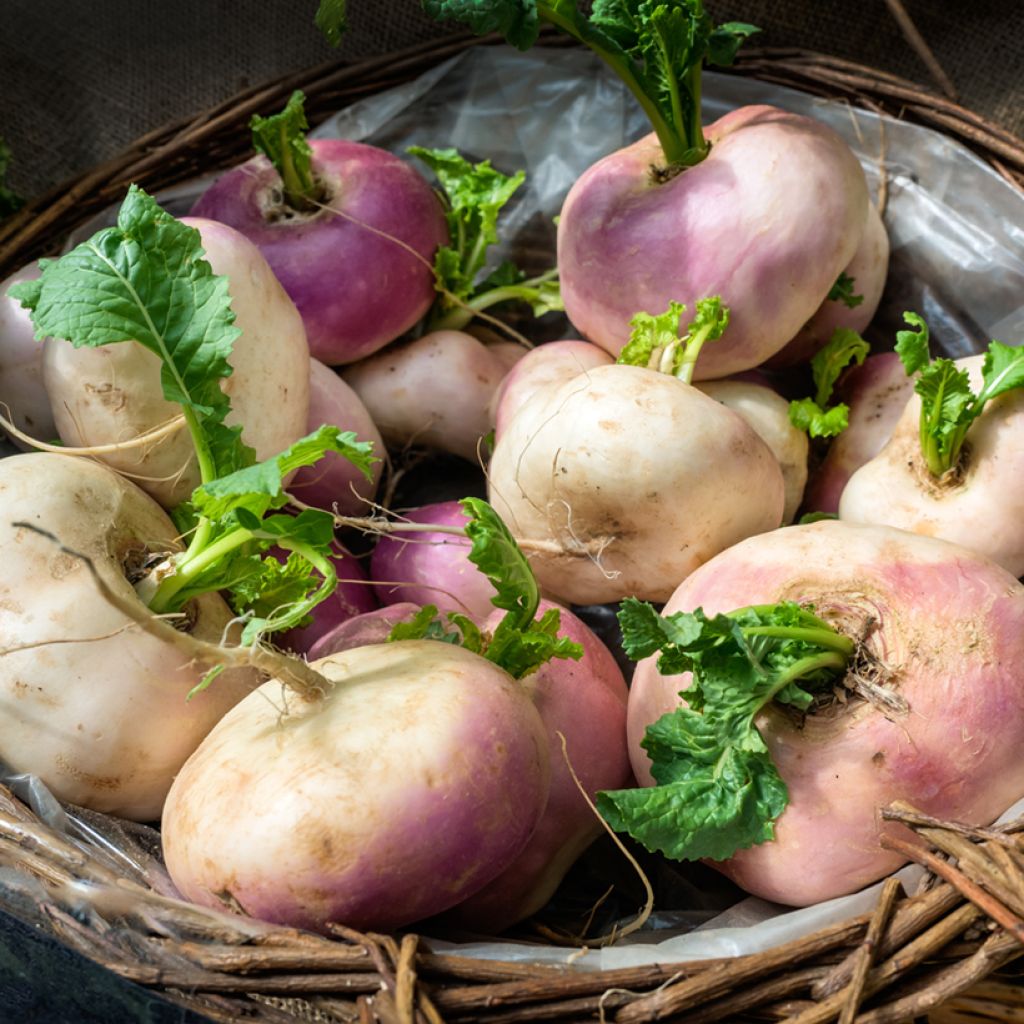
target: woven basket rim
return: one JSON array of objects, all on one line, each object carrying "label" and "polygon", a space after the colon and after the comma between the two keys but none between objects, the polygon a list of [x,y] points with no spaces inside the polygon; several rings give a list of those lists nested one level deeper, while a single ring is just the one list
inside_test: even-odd
[{"label": "woven basket rim", "polygon": [[[204,170],[219,170],[251,153],[246,125],[251,114],[272,109],[295,89],[306,91],[309,120],[315,124],[343,105],[412,78],[428,67],[471,47],[503,44],[501,37],[455,33],[446,37],[357,61],[336,59],[251,86],[193,116],[177,118],[145,134],[111,158],[36,197],[0,225],[0,280],[38,256],[51,253],[63,237],[121,196],[132,181],[151,191],[179,183],[200,172],[195,158],[204,142],[231,130],[240,145],[233,152],[205,153]],[[985,117],[908,79],[859,63],[801,48],[777,47],[744,50],[728,73],[758,78],[828,98],[850,100],[870,109],[939,130],[973,149],[1015,187],[1024,191],[1024,141]],[[575,43],[546,30],[538,42],[543,47],[570,47]],[[338,102],[323,102],[341,93]]]}]

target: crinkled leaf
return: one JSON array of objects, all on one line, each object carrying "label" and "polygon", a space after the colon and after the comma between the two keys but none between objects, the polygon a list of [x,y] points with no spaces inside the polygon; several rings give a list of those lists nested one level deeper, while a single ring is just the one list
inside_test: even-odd
[{"label": "crinkled leaf", "polygon": [[198,513],[210,519],[219,519],[238,508],[244,508],[260,517],[270,509],[282,507],[288,500],[283,488],[283,479],[296,469],[314,464],[328,452],[341,454],[356,466],[368,479],[372,479],[372,466],[375,461],[372,443],[358,441],[355,433],[324,425],[273,457],[202,485],[193,493],[192,504]]},{"label": "crinkled leaf", "polygon": [[439,615],[438,608],[434,605],[425,605],[408,621],[396,623],[386,638],[386,642],[427,639],[461,646],[462,635],[460,631],[447,629]]},{"label": "crinkled leaf", "polygon": [[954,462],[954,452],[973,417],[972,405],[975,397],[971,389],[969,375],[951,359],[939,358],[930,363],[920,374],[915,384],[915,391],[921,397],[922,413],[920,428],[923,451],[927,454],[933,450],[938,460],[929,459],[933,474],[941,466],[947,468]]},{"label": "crinkled leaf", "polygon": [[717,26],[711,33],[708,40],[707,55],[706,59],[709,64],[717,66],[729,66],[733,64],[739,49],[750,36],[760,32],[759,28],[748,23],[736,22],[728,22]]},{"label": "crinkled leaf", "polygon": [[240,441],[240,428],[223,425],[231,405],[219,385],[232,371],[228,359],[239,332],[230,303],[227,278],[215,275],[205,259],[198,231],[177,221],[136,185],[131,187],[120,209],[116,226],[102,230],[58,260],[41,260],[41,278],[12,287],[9,293],[31,310],[36,336],[67,339],[76,347],[92,347],[133,340],[160,357],[163,395],[195,414],[219,476],[252,463],[254,454]]},{"label": "crinkled leaf", "polygon": [[729,325],[730,311],[718,295],[696,300],[696,312],[687,329],[687,336],[694,337],[700,334],[704,334],[704,341],[708,342],[719,340]]},{"label": "crinkled leaf", "polygon": [[864,296],[855,292],[855,278],[842,271],[827,296],[827,300],[841,302],[848,308],[853,309],[860,305],[864,300]]},{"label": "crinkled leaf", "polygon": [[811,438],[826,438],[836,436],[848,427],[849,406],[841,403],[824,410],[811,398],[805,399],[791,401],[789,407],[789,419],[792,425],[808,434]]},{"label": "crinkled leaf", "polygon": [[811,361],[812,376],[816,387],[816,403],[822,408],[826,407],[832,396],[835,384],[842,372],[852,364],[862,365],[870,350],[870,345],[859,333],[846,328],[836,328],[827,344],[815,354]]},{"label": "crinkled leaf", "polygon": [[[637,313],[630,321],[631,332],[629,340],[619,354],[617,362],[621,364],[647,367],[656,354],[680,341],[680,320],[687,307],[683,303],[672,301],[666,311],[659,315],[652,315],[645,312]],[[682,352],[679,348],[677,364],[682,357]]]},{"label": "crinkled leaf", "polygon": [[1024,347],[1010,346],[993,339],[990,344],[983,363],[983,386],[979,399],[981,404],[1004,393],[1024,386]]},{"label": "crinkled leaf", "polygon": [[484,652],[486,658],[504,669],[515,678],[522,678],[554,658],[579,660],[583,654],[582,646],[558,634],[561,622],[559,609],[549,609],[538,619],[530,622],[526,628],[517,626],[511,614],[506,615],[498,625]]},{"label": "crinkled leaf", "polygon": [[774,822],[786,807],[787,793],[754,722],[759,711],[772,699],[804,710],[812,703],[812,690],[828,686],[843,667],[854,647],[808,609],[791,602],[739,609],[727,615],[706,616],[701,609],[663,617],[635,600],[624,601],[620,618],[627,647],[646,657],[660,651],[659,671],[677,671],[681,665],[693,672],[690,686],[682,693],[687,703],[648,726],[644,741],[656,787],[598,794],[598,808],[614,828],[628,832],[649,848],[677,859],[726,858],[742,848],[773,838]]},{"label": "crinkled leaf", "polygon": [[348,28],[347,17],[347,0],[320,0],[314,20],[317,27],[322,33],[330,45],[336,47],[340,44],[342,36]]},{"label": "crinkled leaf", "polygon": [[927,366],[930,360],[929,345],[929,330],[927,324],[921,316],[912,312],[903,312],[903,319],[907,324],[918,327],[918,331],[903,330],[897,332],[895,350],[902,362],[908,376]]},{"label": "crinkled leaf", "polygon": [[281,180],[287,203],[297,209],[305,209],[311,206],[322,192],[316,181],[312,165],[312,149],[306,139],[308,125],[304,110],[305,97],[301,90],[294,90],[282,112],[266,117],[255,115],[249,120],[254,148],[269,159]]},{"label": "crinkled leaf", "polygon": [[539,31],[539,23],[536,0],[423,0],[423,7],[429,16],[439,21],[452,20],[464,25],[477,35],[499,33],[512,45],[521,50],[529,49],[535,42]]}]

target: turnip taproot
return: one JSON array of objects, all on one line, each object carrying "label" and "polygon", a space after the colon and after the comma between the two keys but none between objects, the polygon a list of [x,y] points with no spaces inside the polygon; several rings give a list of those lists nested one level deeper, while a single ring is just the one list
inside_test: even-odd
[{"label": "turnip taproot", "polygon": [[900,332],[896,348],[908,372],[917,374],[914,391],[884,449],[852,475],[840,497],[839,516],[846,521],[884,524],[953,541],[993,558],[1017,577],[1024,574],[1024,389],[1024,349],[993,342],[987,353],[958,360],[937,359],[929,363],[927,328],[919,317],[910,313],[907,320],[921,330]]},{"label": "turnip taproot", "polygon": [[[1024,652],[1024,587],[991,560],[950,543],[887,528],[822,522],[775,531],[737,544],[688,577],[665,606],[665,617],[702,610],[720,637],[727,637],[740,621],[777,602],[798,602],[838,633],[814,629],[834,655],[815,655],[807,665],[831,665],[846,645],[845,668],[818,668],[806,702],[799,699],[791,663],[789,690],[771,689],[777,700],[760,706],[745,742],[733,731],[733,747],[707,748],[706,766],[715,766],[716,783],[688,790],[689,769],[665,756],[670,733],[679,751],[693,748],[667,717],[692,693],[693,679],[684,669],[699,664],[703,697],[684,734],[732,720],[731,702],[749,700],[713,670],[734,663],[714,659],[714,638],[699,641],[703,646],[659,671],[652,656],[638,664],[629,699],[629,743],[637,779],[650,787],[653,773],[663,785],[625,798],[635,804],[639,836],[678,855],[696,829],[709,830],[709,842],[771,803],[778,820],[757,817],[759,835],[734,844],[748,849],[700,849],[697,856],[731,857],[715,865],[750,892],[777,902],[804,905],[853,891],[899,866],[901,856],[879,847],[879,834],[899,827],[881,824],[879,809],[900,798],[939,818],[987,824],[1024,793],[1024,767],[1018,754],[1024,738],[1024,682],[1018,669]],[[762,625],[744,633],[761,660],[785,629]],[[746,773],[740,761],[760,749],[775,763],[777,782],[762,765]],[[656,721],[663,736],[641,748],[644,731]],[[679,638],[690,630],[686,615],[672,629]],[[655,751],[661,766],[653,768],[647,750]],[[733,621],[713,618],[721,613],[735,613]],[[837,685],[846,698],[832,696]]]},{"label": "turnip taproot", "polygon": [[428,640],[356,648],[313,663],[334,685],[319,698],[307,702],[285,694],[280,684],[271,680],[225,716],[177,776],[165,807],[162,826],[165,859],[172,878],[186,899],[216,907],[226,898],[260,919],[323,931],[331,921],[375,931],[396,928],[439,912],[467,897],[507,867],[523,848],[543,811],[549,786],[547,745],[542,723],[523,686],[493,664],[461,648]]},{"label": "turnip taproot", "polygon": [[448,240],[443,208],[427,183],[412,166],[382,149],[346,140],[324,139],[306,143],[301,133],[306,127],[300,94],[295,94],[283,113],[254,124],[254,134],[264,153],[220,177],[193,206],[192,214],[230,224],[257,245],[302,316],[312,356],[329,365],[348,363],[369,355],[413,326],[427,311],[435,297],[432,264],[436,248]]},{"label": "turnip taproot", "polygon": [[[60,799],[138,820],[156,819],[176,771],[220,717],[257,684],[256,674],[229,670],[207,691],[186,700],[204,672],[171,644],[137,629],[135,621],[105,601],[82,560],[62,550],[61,545],[89,557],[103,581],[138,604],[139,617],[148,614],[131,589],[134,578],[144,572],[148,559],[178,550],[177,529],[156,503],[130,482],[95,462],[63,455],[29,454],[0,459],[0,557],[5,567],[0,604],[0,757],[16,770],[38,774]],[[190,604],[185,619],[191,636],[219,643],[233,614],[219,596],[208,593]],[[50,533],[59,543],[19,526],[20,521]]]},{"label": "turnip taproot", "polygon": [[[18,302],[6,293],[11,285],[38,278],[40,272],[37,264],[31,264],[12,275],[0,284],[0,404],[0,412],[11,419],[14,427],[37,440],[47,442],[57,438],[57,430],[43,378],[43,347],[34,335],[34,328],[28,313]],[[25,450],[29,445],[11,434],[12,443]]]},{"label": "turnip taproot", "polygon": [[[716,553],[747,536],[777,527],[783,515],[784,485],[779,463],[748,423],[676,376],[691,367],[702,344],[728,321],[726,312],[712,301],[698,304],[698,315],[681,340],[678,304],[660,317],[637,316],[633,339],[623,356],[638,359],[646,365],[602,365],[538,394],[521,407],[497,443],[489,469],[490,500],[527,551],[540,584],[551,594],[569,603],[588,604],[617,600],[629,594],[664,601],[686,575]],[[647,368],[646,363],[664,364],[669,373]]]},{"label": "turnip taproot", "polygon": [[[204,253],[214,273],[227,277],[238,336],[228,358],[231,370],[221,387],[232,403],[228,423],[243,424],[243,438],[261,460],[278,453],[304,434],[309,402],[309,359],[301,318],[255,246],[234,229],[213,221],[185,219],[181,222],[198,231]],[[126,442],[181,416],[181,407],[164,395],[159,357],[139,345],[108,345],[98,348],[74,347],[62,338],[50,337],[44,344],[44,375],[61,438],[68,446],[81,447]],[[129,476],[168,509],[187,499],[201,479],[189,432],[183,429],[152,444],[103,455],[103,461]],[[188,327],[184,319],[170,322],[169,332]],[[116,315],[109,317],[111,325],[121,326]]]}]

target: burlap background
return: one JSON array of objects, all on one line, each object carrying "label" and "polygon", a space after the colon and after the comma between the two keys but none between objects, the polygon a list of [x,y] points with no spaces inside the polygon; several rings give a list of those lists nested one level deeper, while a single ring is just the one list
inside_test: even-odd
[{"label": "burlap background", "polygon": [[[336,57],[311,23],[317,0],[137,0],[0,0],[0,132],[16,154],[10,181],[24,196],[33,196],[121,150],[141,134],[173,118],[197,112],[232,95],[237,89]],[[905,0],[909,12],[959,90],[961,102],[1024,135],[1024,0]],[[882,0],[708,0],[715,18],[748,20],[763,27],[762,44],[807,47],[850,58],[927,83],[928,72],[903,39]],[[343,56],[369,56],[445,34],[446,29],[426,19],[415,0],[350,0],[351,28],[340,51]]]}]

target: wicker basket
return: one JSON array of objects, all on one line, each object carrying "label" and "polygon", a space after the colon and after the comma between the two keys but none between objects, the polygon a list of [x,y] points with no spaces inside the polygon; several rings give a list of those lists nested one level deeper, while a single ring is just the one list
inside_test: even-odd
[{"label": "wicker basket", "polygon": [[[971,829],[924,819],[905,807],[889,811],[916,830],[923,843],[903,851],[928,869],[927,883],[911,898],[887,882],[875,911],[755,956],[604,971],[556,967],[480,960],[421,951],[416,936],[363,935],[341,927],[328,939],[196,908],[159,894],[145,878],[88,840],[89,829],[75,823],[67,833],[55,832],[0,786],[0,866],[17,868],[25,885],[0,882],[0,905],[126,979],[160,991],[164,997],[216,1021],[295,1021],[468,1022],[613,1020],[627,1022],[667,1019],[697,1022],[754,1020],[899,1022],[927,1015],[937,1024],[959,1021],[1024,1021],[1024,991],[1009,973],[1024,947],[1024,822],[997,829]],[[250,115],[277,107],[296,88],[304,89],[311,123],[359,98],[405,81],[480,40],[462,35],[355,64],[332,63],[245,91],[220,106],[147,135],[122,155],[34,202],[0,228],[0,279],[33,258],[55,251],[69,232],[121,197],[132,181],[153,192],[240,161],[249,151]],[[1016,187],[1024,190],[1024,143],[995,125],[904,80],[840,60],[792,49],[746,52],[733,71],[933,126],[971,147]],[[542,46],[565,46],[560,38],[544,35]]]}]

